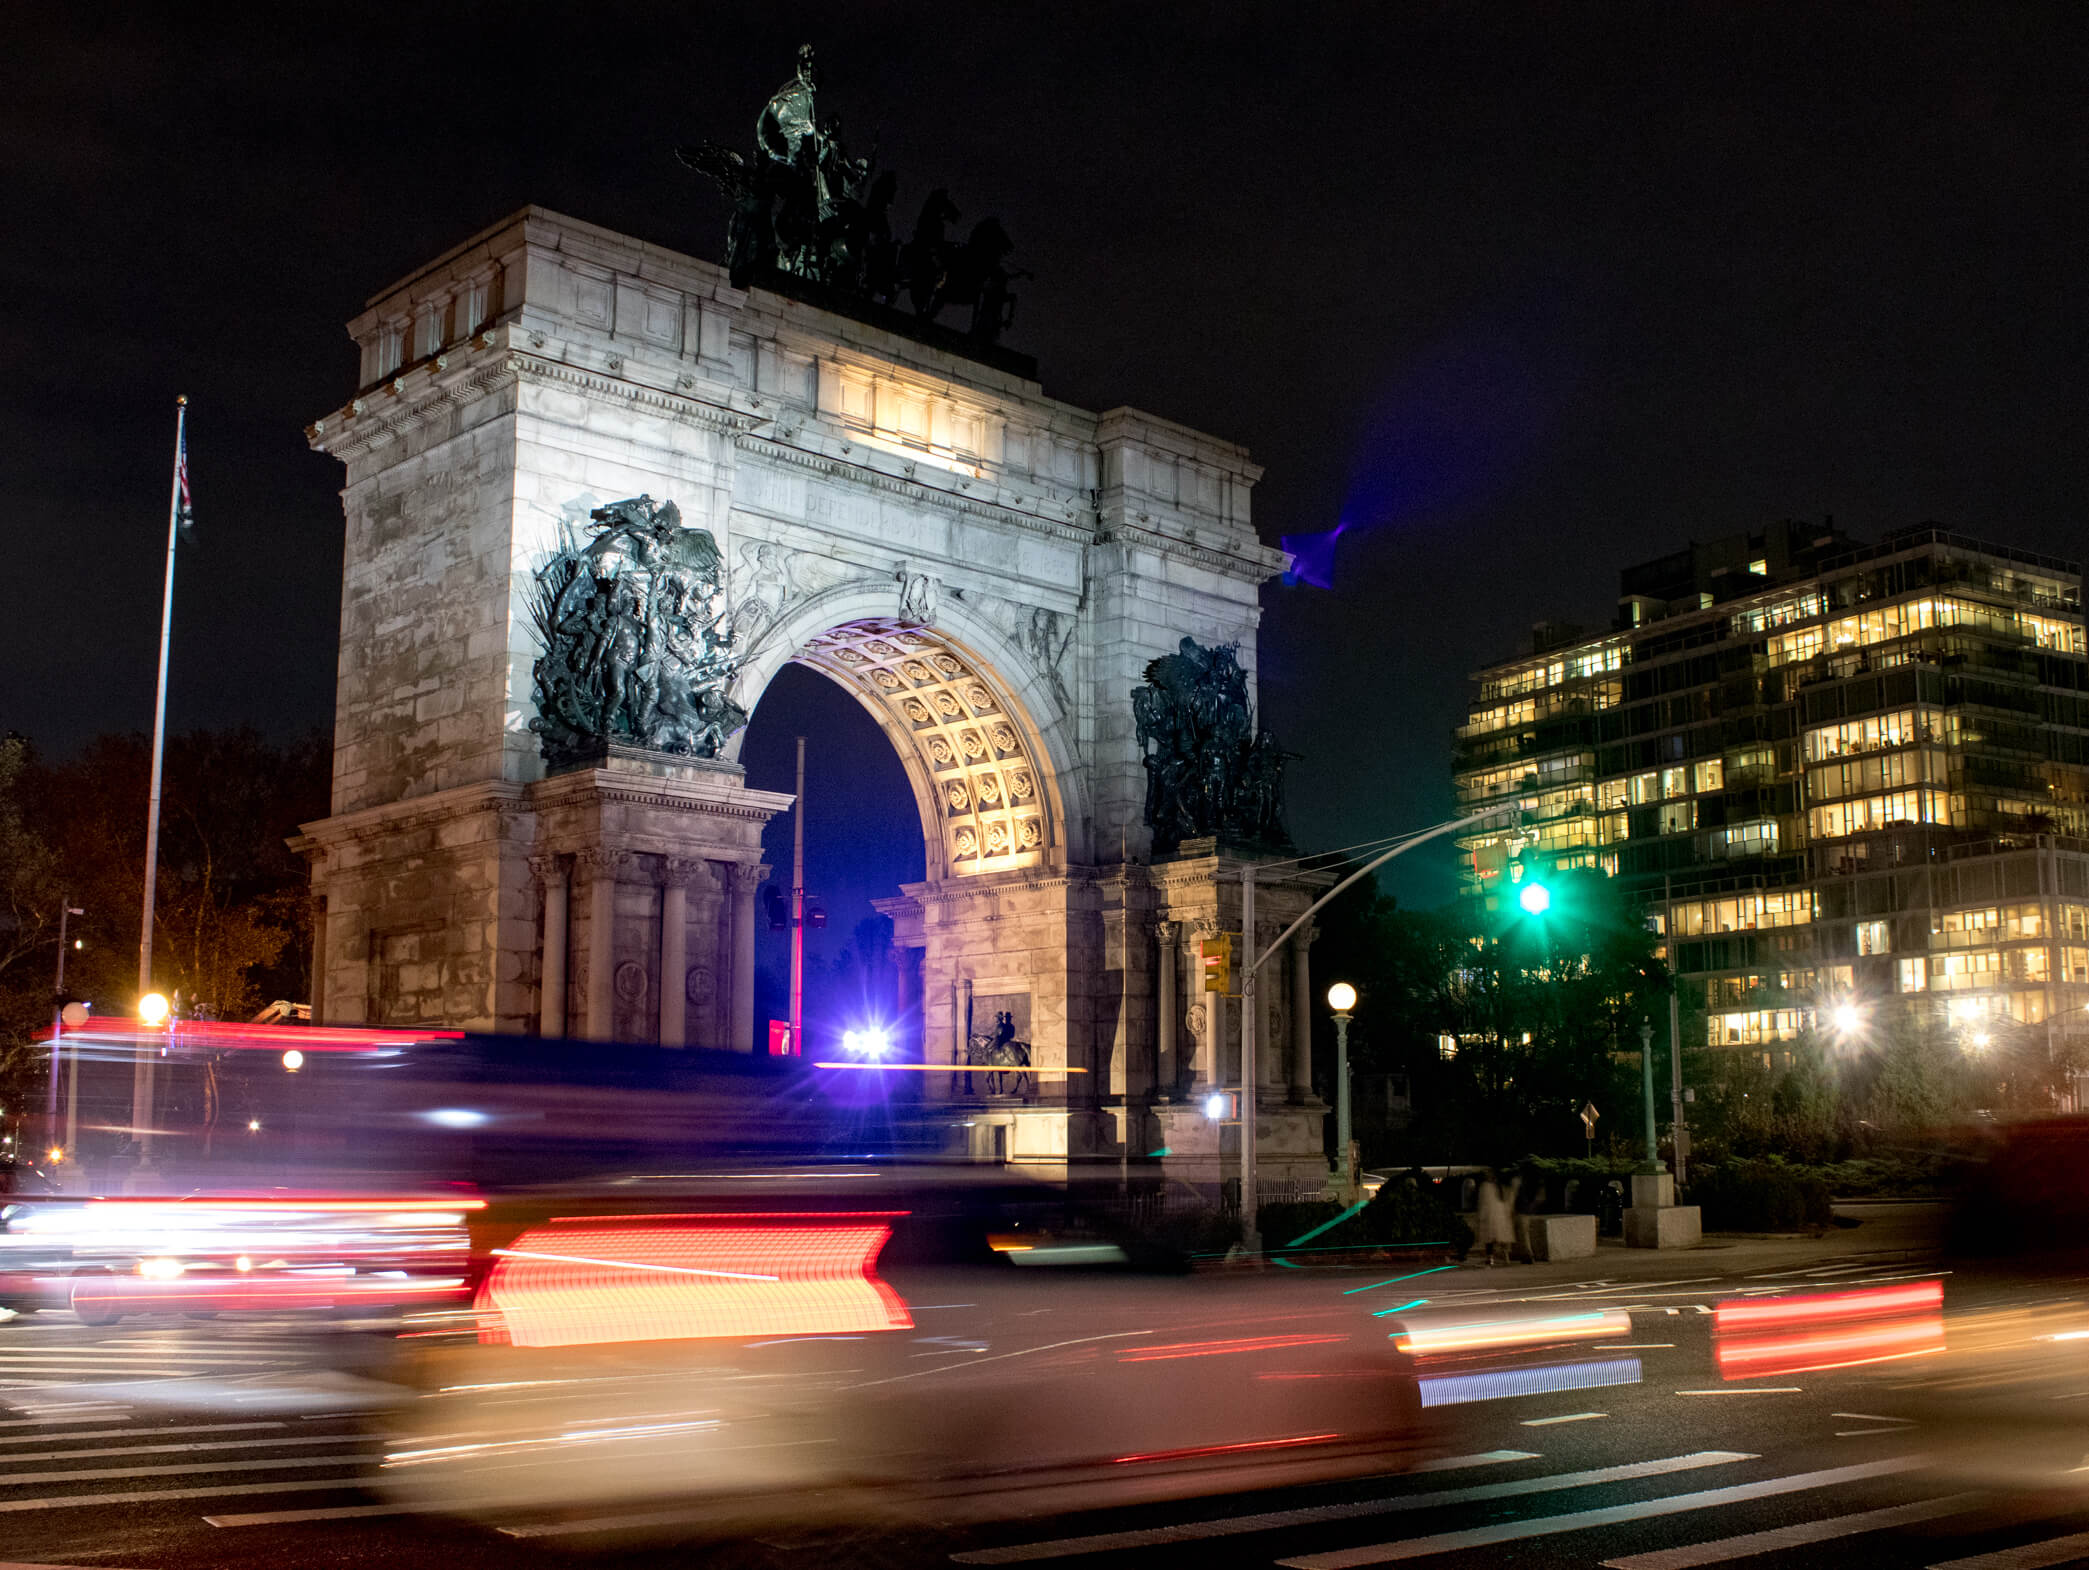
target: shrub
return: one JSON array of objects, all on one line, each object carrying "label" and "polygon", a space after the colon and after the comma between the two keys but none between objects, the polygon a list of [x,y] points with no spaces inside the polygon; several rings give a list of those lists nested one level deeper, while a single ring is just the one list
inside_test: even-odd
[{"label": "shrub", "polygon": [[[1424,1176],[1411,1173],[1392,1177],[1362,1210],[1300,1245],[1305,1248],[1358,1248],[1442,1244],[1460,1254],[1471,1247],[1472,1232],[1456,1213],[1447,1194]],[[1342,1215],[1345,1208],[1332,1200],[1265,1205],[1258,1212],[1258,1224],[1265,1248],[1280,1249]]]},{"label": "shrub", "polygon": [[1794,1165],[1772,1157],[1759,1160],[1733,1160],[1715,1165],[1692,1165],[1687,1199],[1701,1207],[1706,1230],[1757,1232],[1787,1232],[1827,1226],[1832,1222],[1832,1188],[1819,1169]]}]

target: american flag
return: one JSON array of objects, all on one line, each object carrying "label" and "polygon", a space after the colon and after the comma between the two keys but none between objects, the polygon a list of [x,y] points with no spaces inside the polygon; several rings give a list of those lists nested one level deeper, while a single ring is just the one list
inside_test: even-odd
[{"label": "american flag", "polygon": [[194,545],[193,515],[190,490],[184,414],[178,437],[175,473],[177,495],[177,520],[182,542]]}]

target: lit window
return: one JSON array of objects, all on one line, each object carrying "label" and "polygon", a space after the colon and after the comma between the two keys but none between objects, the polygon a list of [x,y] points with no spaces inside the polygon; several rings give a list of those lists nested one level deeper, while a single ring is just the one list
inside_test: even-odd
[{"label": "lit window", "polygon": [[1902,959],[1898,963],[1899,990],[1904,993],[1922,992],[1927,989],[1926,961],[1920,957]]},{"label": "lit window", "polygon": [[1857,923],[1856,930],[1857,953],[1861,956],[1885,954],[1890,951],[1890,939],[1888,924],[1884,919]]},{"label": "lit window", "polygon": [[1768,576],[1767,560],[1759,558],[1749,562],[1748,570],[1753,576]]}]

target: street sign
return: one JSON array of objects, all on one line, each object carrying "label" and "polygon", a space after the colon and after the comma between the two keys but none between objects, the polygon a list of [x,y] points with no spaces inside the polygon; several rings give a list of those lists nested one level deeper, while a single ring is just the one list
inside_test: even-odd
[{"label": "street sign", "polygon": [[1585,1104],[1581,1110],[1579,1116],[1584,1125],[1585,1135],[1592,1140],[1596,1122],[1600,1114],[1591,1101]]}]

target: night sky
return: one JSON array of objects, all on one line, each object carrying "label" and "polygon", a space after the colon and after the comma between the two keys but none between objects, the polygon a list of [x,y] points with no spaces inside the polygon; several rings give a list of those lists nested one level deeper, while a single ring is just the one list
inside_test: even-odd
[{"label": "night sky", "polygon": [[[722,254],[721,203],[671,152],[700,137],[742,146],[802,40],[820,50],[823,103],[900,174],[899,219],[944,184],[970,219],[998,212],[1029,271],[1011,344],[1037,356],[1048,393],[1097,409],[1126,402],[1246,444],[1268,471],[1254,502],[1265,539],[1345,524],[1333,591],[1269,586],[1261,647],[1265,717],[1294,751],[1292,826],[1316,849],[1424,825],[1449,810],[1448,741],[1474,667],[1519,651],[1534,619],[1607,620],[1619,566],[1773,518],[1828,515],[1860,537],[1926,520],[2069,557],[2084,551],[2084,196],[2089,194],[2089,8],[2076,5],[1027,5],[510,4],[15,9],[0,67],[0,165],[7,194],[0,443],[11,588],[0,669],[0,721],[60,756],[93,732],[149,725],[174,394],[188,392],[200,552],[182,558],[170,717],[175,728],[250,722],[279,733],[331,723],[341,540],[337,464],[306,451],[301,428],[351,395],[356,363],[341,326],[379,288],[529,201],[706,257]],[[897,772],[832,767],[825,787],[864,795],[813,833],[831,887],[874,892],[919,865],[918,823]],[[753,783],[788,789],[788,737],[854,705],[796,681],[756,715]],[[1416,901],[1448,891],[1443,857],[1391,882]],[[842,942],[861,908],[835,910]]]}]

